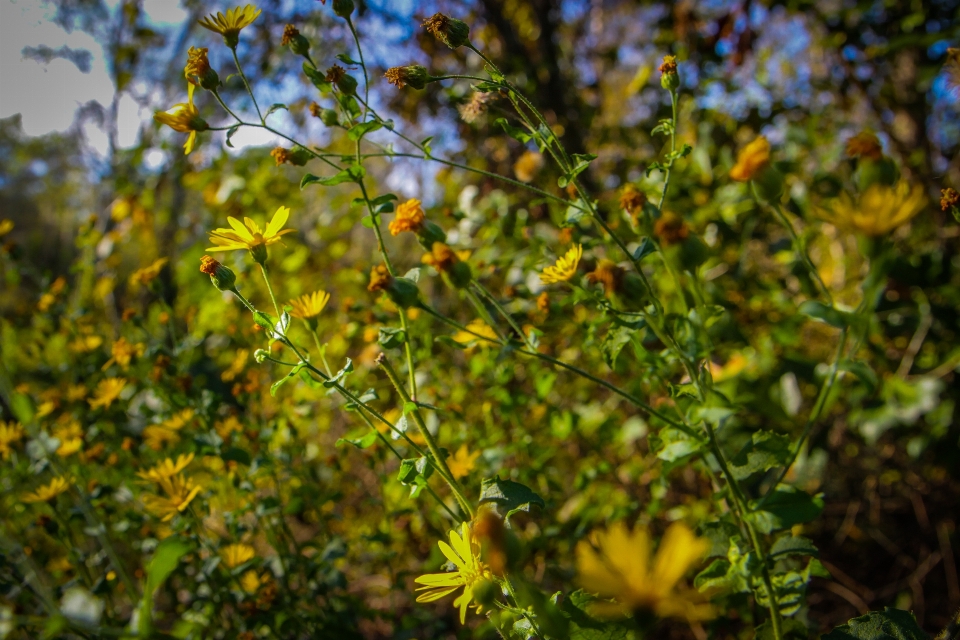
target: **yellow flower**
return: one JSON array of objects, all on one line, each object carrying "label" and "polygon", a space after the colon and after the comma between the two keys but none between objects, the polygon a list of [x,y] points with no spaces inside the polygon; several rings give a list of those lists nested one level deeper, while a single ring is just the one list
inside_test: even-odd
[{"label": "yellow flower", "polygon": [[249,594],[255,593],[260,587],[262,582],[256,571],[251,569],[245,572],[241,577],[239,582],[242,589]]},{"label": "yellow flower", "polygon": [[21,423],[11,422],[6,422],[0,421],[0,458],[7,460],[12,450],[12,445],[20,441],[24,435],[24,431]]},{"label": "yellow flower", "polygon": [[240,543],[241,544],[231,544],[221,549],[220,554],[224,564],[228,569],[233,569],[247,562],[256,556],[255,551],[253,547],[249,545]]},{"label": "yellow flower", "polygon": [[35,492],[24,494],[22,498],[23,502],[28,503],[48,502],[53,500],[59,495],[67,491],[70,486],[68,481],[64,476],[59,476],[52,479],[49,484],[40,486]]},{"label": "yellow flower", "polygon": [[544,160],[542,155],[536,152],[527,150],[523,153],[514,164],[514,171],[515,175],[519,181],[527,183],[532,182],[544,164]]},{"label": "yellow flower", "polygon": [[176,444],[180,439],[178,432],[192,420],[195,412],[191,409],[184,409],[161,423],[147,426],[144,430],[142,434],[145,444],[153,450],[158,451],[163,448],[166,444]]},{"label": "yellow flower", "polygon": [[92,335],[87,335],[79,337],[68,345],[71,350],[77,353],[82,353],[92,351],[98,348],[102,344],[103,340],[100,336]]},{"label": "yellow flower", "polygon": [[238,250],[263,251],[266,247],[279,242],[284,234],[295,232],[295,229],[282,229],[290,214],[290,208],[280,206],[264,231],[257,223],[249,217],[244,217],[244,224],[232,217],[228,217],[228,222],[232,228],[220,228],[210,232],[210,241],[215,245],[205,250],[210,251],[223,251]]},{"label": "yellow flower", "polygon": [[66,398],[68,402],[74,402],[82,400],[86,397],[88,390],[86,386],[82,384],[78,384],[76,385],[69,385],[66,392]]},{"label": "yellow flower", "polygon": [[226,14],[219,12],[215,16],[211,15],[198,20],[199,24],[209,30],[222,35],[227,46],[234,49],[237,45],[239,33],[242,29],[252,24],[262,11],[253,5],[248,4],[243,7],[237,7],[227,10]]},{"label": "yellow flower", "polygon": [[584,540],[577,544],[576,551],[579,582],[584,589],[617,602],[595,604],[591,612],[602,617],[619,617],[642,611],[649,612],[661,618],[672,617],[683,618],[690,622],[709,619],[715,616],[714,610],[698,591],[678,584],[686,572],[700,561],[710,545],[706,540],[699,538],[683,523],[673,523],[666,532],[655,557],[651,559],[651,541],[649,531],[639,526],[631,533],[623,523],[617,523],[604,532],[595,532],[596,548]]},{"label": "yellow flower", "polygon": [[425,215],[422,208],[420,199],[411,199],[397,206],[395,219],[390,222],[389,227],[391,235],[396,236],[405,231],[411,231],[416,232],[421,228],[425,220]]},{"label": "yellow flower", "polygon": [[463,444],[452,457],[446,460],[451,473],[456,480],[466,476],[471,471],[475,468],[475,461],[480,456],[480,452],[469,453],[466,444]]},{"label": "yellow flower", "polygon": [[290,314],[293,318],[308,319],[314,318],[320,314],[330,299],[330,295],[321,290],[312,293],[303,295],[296,299],[289,301],[289,305],[294,307]]},{"label": "yellow flower", "polygon": [[219,79],[217,74],[210,66],[207,55],[208,49],[204,48],[190,47],[188,54],[188,59],[184,69],[184,76],[192,87],[199,86],[211,90],[216,89],[219,83]]},{"label": "yellow flower", "polygon": [[[456,570],[451,572],[424,575],[416,578],[414,582],[423,585],[416,590],[424,592],[417,598],[417,602],[431,602],[451,594],[462,586],[465,590],[453,603],[455,607],[459,607],[461,624],[465,623],[466,612],[473,599],[473,588],[483,580],[492,580],[493,576],[486,564],[479,560],[480,548],[467,522],[463,522],[459,536],[453,529],[449,534],[450,545],[443,541],[438,543],[443,555],[456,566]],[[479,614],[482,608],[480,604],[475,604],[476,609]]]},{"label": "yellow flower", "polygon": [[0,237],[5,235],[12,231],[14,227],[14,223],[9,219],[2,219],[0,222]]},{"label": "yellow flower", "polygon": [[126,370],[129,366],[133,357],[142,355],[145,347],[143,343],[130,344],[124,337],[120,337],[114,344],[111,349],[112,358],[103,365],[102,370],[105,370],[115,363],[119,365],[122,369]]},{"label": "yellow flower", "polygon": [[36,418],[41,418],[45,417],[49,415],[55,411],[57,406],[56,402],[52,401],[45,401],[38,405],[36,413]]},{"label": "yellow flower", "polygon": [[100,381],[95,389],[93,398],[88,400],[91,409],[101,407],[108,408],[117,399],[127,384],[126,378],[111,377]]},{"label": "yellow flower", "polygon": [[731,170],[729,175],[732,180],[743,182],[751,180],[768,164],[770,156],[770,144],[764,136],[760,136],[743,148],[738,155],[736,164]]},{"label": "yellow flower", "polygon": [[62,457],[67,457],[77,452],[82,448],[83,442],[83,429],[81,425],[78,421],[69,418],[65,421],[62,421],[58,426],[54,428],[52,435],[60,441],[60,445],[56,453]]},{"label": "yellow flower", "polygon": [[839,197],[827,201],[823,206],[815,207],[816,214],[825,220],[848,230],[858,231],[870,236],[880,236],[889,232],[908,221],[923,209],[926,203],[923,186],[919,185],[910,186],[906,181],[900,181],[896,186],[890,186],[879,183],[872,184],[861,194],[858,201],[854,201],[845,191]]},{"label": "yellow flower", "polygon": [[202,489],[199,485],[194,484],[193,480],[179,474],[174,476],[156,481],[159,487],[166,495],[145,494],[141,498],[145,508],[164,522],[171,520],[177,514],[183,512]]},{"label": "yellow flower", "polygon": [[549,266],[544,269],[540,276],[541,280],[544,284],[550,284],[565,281],[569,281],[576,273],[578,264],[582,256],[582,245],[577,245],[570,249],[565,255],[557,259],[555,265]]},{"label": "yellow flower", "polygon": [[185,154],[191,153],[195,145],[197,131],[206,131],[210,127],[200,116],[198,110],[192,101],[192,85],[190,85],[190,97],[188,103],[178,103],[165,112],[157,111],[154,115],[154,120],[162,125],[166,125],[178,132],[190,134],[184,145]]},{"label": "yellow flower", "polygon": [[131,285],[136,286],[140,286],[145,285],[158,277],[162,269],[170,259],[164,257],[156,260],[150,265],[136,271],[131,275],[129,280]]},{"label": "yellow flower", "polygon": [[228,369],[221,374],[221,379],[224,381],[231,381],[233,380],[244,371],[249,355],[249,349],[238,349],[236,353],[233,361]]},{"label": "yellow flower", "polygon": [[225,441],[232,433],[236,432],[238,433],[242,431],[242,426],[239,420],[234,416],[230,416],[225,419],[214,423],[214,428],[218,435]]},{"label": "yellow flower", "polygon": [[175,462],[170,458],[167,458],[152,468],[145,471],[137,472],[138,477],[154,482],[160,482],[170,478],[178,474],[186,468],[194,458],[194,453],[180,454]]},{"label": "yellow flower", "polygon": [[494,341],[499,342],[499,339],[496,333],[491,327],[481,320],[475,319],[465,326],[467,330],[461,330],[454,334],[453,339],[459,343],[464,344],[476,341],[482,345],[488,345],[493,344],[488,341],[478,337],[478,335],[487,337]]}]

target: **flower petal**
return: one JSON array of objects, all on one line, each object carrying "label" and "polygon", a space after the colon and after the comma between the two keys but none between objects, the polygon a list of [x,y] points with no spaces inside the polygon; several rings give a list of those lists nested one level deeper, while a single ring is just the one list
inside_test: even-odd
[{"label": "flower petal", "polygon": [[454,587],[448,588],[435,589],[427,592],[417,597],[416,602],[431,602],[444,597],[456,591],[459,587],[459,585]]},{"label": "flower petal", "polygon": [[228,217],[228,222],[239,237],[244,240],[252,243],[254,240],[253,236],[248,229],[235,218],[231,217]]},{"label": "flower petal", "polygon": [[290,211],[288,207],[281,206],[276,211],[272,219],[267,226],[263,235],[268,238],[277,234],[284,226],[288,219]]}]

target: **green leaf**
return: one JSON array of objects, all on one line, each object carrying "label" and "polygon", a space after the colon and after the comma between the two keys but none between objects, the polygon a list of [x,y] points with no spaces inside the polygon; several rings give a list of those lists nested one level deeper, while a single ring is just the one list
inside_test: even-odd
[{"label": "green leaf", "polygon": [[371,431],[359,439],[353,439],[341,438],[336,441],[335,446],[339,446],[343,444],[349,444],[361,449],[365,449],[370,447],[379,439],[379,435],[377,431]]},{"label": "green leaf", "polygon": [[233,143],[232,145],[231,139],[236,133],[239,129],[241,125],[234,125],[227,130],[226,137],[226,145],[231,148],[234,148]]},{"label": "green leaf", "polygon": [[625,326],[614,326],[606,334],[600,348],[605,362],[611,369],[615,368],[617,358],[625,345],[629,343],[635,331],[633,328]]},{"label": "green leaf", "polygon": [[323,386],[327,388],[333,388],[350,373],[354,370],[351,358],[347,358],[347,363],[334,377],[329,380],[322,381]]},{"label": "green leaf", "polygon": [[750,441],[746,444],[740,452],[730,460],[730,469],[734,477],[738,480],[743,480],[757,473],[763,472],[778,466],[783,466],[791,460],[791,441],[788,437],[768,431],[758,431],[753,434]]},{"label": "green leaf", "polygon": [[402,410],[402,415],[406,416],[408,414],[417,410],[419,405],[415,402],[409,401],[408,402],[404,402]]},{"label": "green leaf", "polygon": [[305,61],[302,66],[302,69],[305,75],[309,78],[313,85],[321,91],[321,93],[326,93],[330,92],[333,84],[325,80],[325,74]]},{"label": "green leaf", "polygon": [[838,363],[838,369],[850,372],[868,387],[870,393],[873,393],[877,388],[879,384],[878,376],[870,366],[864,362],[860,361],[844,359]]},{"label": "green leaf", "polygon": [[348,54],[344,53],[340,53],[335,56],[340,61],[350,65],[359,65],[360,62],[353,60]]},{"label": "green leaf", "polygon": [[505,130],[507,134],[524,144],[530,141],[534,135],[523,132],[522,130],[512,126],[505,118],[499,118],[494,122]]},{"label": "green leaf", "polygon": [[225,461],[234,461],[249,467],[251,463],[251,456],[246,450],[236,447],[231,447],[221,453],[221,458]]},{"label": "green leaf", "polygon": [[887,607],[883,612],[871,612],[865,615],[853,619],[822,636],[821,640],[929,640],[929,638],[918,625],[912,613]]},{"label": "green leaf", "polygon": [[406,342],[406,332],[401,328],[380,327],[379,332],[378,343],[385,348],[398,348]]},{"label": "green leaf", "polygon": [[809,556],[818,557],[819,552],[811,540],[803,537],[793,536],[788,534],[777,539],[772,546],[768,556],[774,560],[792,556]]},{"label": "green leaf", "polygon": [[270,388],[270,394],[275,397],[276,392],[282,385],[296,377],[305,366],[302,362],[295,366],[282,378],[273,383]]},{"label": "green leaf", "polygon": [[267,111],[264,115],[264,118],[266,118],[277,111],[282,110],[288,110],[287,105],[280,103],[275,103],[269,107]]},{"label": "green leaf", "polygon": [[569,184],[581,173],[586,169],[592,161],[599,156],[592,154],[573,154],[572,158],[576,163],[572,169],[558,178],[558,186],[563,189]]},{"label": "green leaf", "polygon": [[348,138],[353,141],[357,141],[368,133],[383,128],[383,123],[379,121],[375,120],[355,125],[348,132]]},{"label": "green leaf", "polygon": [[149,637],[151,633],[152,621],[153,597],[155,592],[176,568],[181,558],[192,550],[193,546],[179,537],[168,537],[157,546],[153,556],[145,568],[146,574],[143,598],[140,605],[139,626],[140,636]]},{"label": "green leaf", "polygon": [[545,509],[545,501],[527,486],[510,480],[502,480],[497,476],[492,479],[483,479],[481,486],[480,504],[493,503],[508,518],[512,514],[518,511],[530,511],[531,504]]},{"label": "green leaf", "polygon": [[759,503],[755,501],[751,502],[752,511],[746,515],[763,533],[770,533],[777,530],[786,529],[798,524],[808,522],[818,517],[822,510],[824,505],[822,494],[814,496],[786,485],[781,485]]},{"label": "green leaf", "polygon": [[644,237],[639,246],[633,251],[633,258],[638,261],[640,261],[645,257],[655,251],[654,243],[648,237]]},{"label": "green leaf", "polygon": [[581,200],[577,200],[576,202],[568,206],[565,213],[565,218],[562,226],[574,226],[589,213]]},{"label": "green leaf", "polygon": [[853,320],[853,316],[846,312],[841,311],[818,301],[808,300],[801,304],[799,308],[799,312],[816,320],[821,321],[838,328],[842,328],[850,326]]},{"label": "green leaf", "polygon": [[697,453],[703,448],[703,442],[679,430],[671,428],[665,428],[650,437],[651,446],[656,450],[657,457],[666,462],[675,462]]},{"label": "green leaf", "polygon": [[731,537],[739,534],[739,528],[732,523],[724,521],[716,521],[701,524],[699,528],[701,537],[705,538],[711,542],[711,549],[707,552],[706,557],[726,556],[729,549]]},{"label": "green leaf", "polygon": [[354,176],[347,170],[343,170],[332,176],[324,178],[310,174],[305,174],[301,180],[300,186],[301,190],[305,187],[312,184],[318,184],[324,186],[334,186],[346,182],[355,181]]}]

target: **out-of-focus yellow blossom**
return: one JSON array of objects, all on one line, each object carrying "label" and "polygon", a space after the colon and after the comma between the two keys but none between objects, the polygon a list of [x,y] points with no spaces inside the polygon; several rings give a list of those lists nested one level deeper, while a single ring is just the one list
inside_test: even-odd
[{"label": "out-of-focus yellow blossom", "polygon": [[83,353],[92,351],[100,347],[103,342],[102,337],[95,335],[79,336],[77,339],[69,343],[68,348],[75,353]]},{"label": "out-of-focus yellow blossom", "polygon": [[736,164],[731,170],[729,175],[732,180],[743,182],[751,180],[769,163],[770,155],[770,144],[764,136],[760,136],[744,147],[738,155]]},{"label": "out-of-focus yellow blossom", "polygon": [[558,258],[555,264],[547,267],[542,272],[540,278],[544,284],[550,284],[565,281],[569,281],[576,273],[579,262],[582,256],[582,245],[578,244],[567,251],[565,255]]},{"label": "out-of-focus yellow blossom", "polygon": [[163,257],[156,260],[151,264],[134,272],[130,277],[129,281],[132,286],[141,286],[146,285],[158,277],[162,269],[170,259]]},{"label": "out-of-focus yellow blossom", "polygon": [[447,459],[447,463],[450,471],[455,479],[459,479],[469,474],[475,467],[475,461],[480,456],[480,452],[476,451],[472,453],[469,452],[466,444],[462,444],[453,456]]},{"label": "out-of-focus yellow blossom", "polygon": [[225,566],[231,570],[247,562],[256,556],[255,550],[252,546],[241,543],[226,546],[220,550],[220,555]]},{"label": "out-of-focus yellow blossom", "polygon": [[86,386],[82,384],[78,384],[74,385],[68,385],[65,396],[68,402],[76,402],[84,399],[88,395],[88,390]]},{"label": "out-of-focus yellow blossom", "polygon": [[858,231],[869,236],[878,236],[886,234],[908,221],[923,209],[926,204],[926,198],[922,185],[911,185],[905,181],[900,181],[894,186],[888,186],[881,183],[871,184],[856,201],[845,192],[815,208],[815,213],[823,219],[841,228],[851,231]]},{"label": "out-of-focus yellow blossom", "polygon": [[725,380],[732,379],[745,371],[750,363],[748,359],[741,353],[734,353],[723,366],[710,362],[709,369],[714,382],[721,382]]},{"label": "out-of-focus yellow blossom", "polygon": [[112,358],[103,365],[102,370],[105,370],[115,363],[125,370],[129,367],[133,357],[142,355],[146,346],[142,343],[131,344],[124,337],[120,337],[113,345],[111,349]]},{"label": "out-of-focus yellow blossom", "polygon": [[0,237],[6,235],[13,230],[14,226],[13,220],[6,219],[2,219],[0,222]]},{"label": "out-of-focus yellow blossom", "polygon": [[258,590],[262,583],[261,579],[255,570],[249,570],[244,572],[239,581],[241,587],[246,593],[251,594],[255,593]]},{"label": "out-of-focus yellow blossom", "polygon": [[396,236],[405,231],[409,231],[416,232],[422,227],[425,220],[425,215],[422,208],[420,199],[411,199],[397,206],[395,218],[389,224],[389,228],[391,235]]},{"label": "out-of-focus yellow blossom", "polygon": [[288,304],[294,308],[289,314],[294,318],[307,319],[314,318],[320,314],[330,299],[330,294],[321,290],[311,293],[302,295],[296,299],[290,300]]},{"label": "out-of-focus yellow blossom", "polygon": [[527,183],[532,182],[544,164],[544,159],[541,154],[533,151],[527,150],[518,158],[513,167],[516,178],[520,181]]},{"label": "out-of-focus yellow blossom", "polygon": [[240,31],[254,22],[263,11],[253,5],[248,4],[243,7],[237,7],[227,10],[226,14],[219,12],[215,15],[210,15],[198,20],[199,24],[205,28],[221,35],[229,48],[236,48]]},{"label": "out-of-focus yellow blossom", "polygon": [[25,503],[31,503],[46,502],[54,500],[57,496],[69,490],[70,484],[68,480],[63,476],[57,476],[52,479],[49,484],[40,486],[37,490],[23,495],[22,500]]},{"label": "out-of-focus yellow blossom", "polygon": [[24,438],[24,431],[21,423],[0,421],[0,457],[5,460],[8,459],[13,448],[12,446]]},{"label": "out-of-focus yellow blossom", "polygon": [[54,428],[52,435],[60,441],[60,445],[56,453],[62,457],[67,457],[79,451],[83,445],[83,428],[79,422],[71,418],[67,418]]},{"label": "out-of-focus yellow blossom", "polygon": [[57,406],[56,402],[52,401],[46,401],[39,404],[36,411],[36,417],[41,418],[45,417],[51,414],[55,411]]},{"label": "out-of-focus yellow blossom", "polygon": [[224,381],[233,381],[238,375],[242,374],[246,366],[250,351],[247,349],[238,349],[232,362],[229,368],[221,374],[221,379]]},{"label": "out-of-focus yellow blossom", "polygon": [[616,601],[594,604],[590,612],[601,617],[617,617],[646,612],[661,618],[678,617],[691,622],[710,619],[716,615],[713,608],[697,590],[677,585],[686,573],[701,560],[709,547],[706,540],[697,537],[685,524],[677,522],[669,527],[653,559],[651,536],[645,527],[638,527],[631,533],[623,523],[617,523],[605,531],[594,533],[595,546],[585,541],[578,543],[576,551],[579,582],[585,590]]},{"label": "out-of-focus yellow blossom", "polygon": [[218,435],[225,441],[232,433],[240,433],[242,430],[242,426],[239,420],[234,416],[229,416],[223,420],[214,422],[214,428]]},{"label": "out-of-focus yellow blossom", "polygon": [[153,424],[148,426],[144,429],[142,434],[145,444],[153,450],[158,451],[168,444],[174,444],[180,441],[179,431],[193,419],[195,412],[191,409],[184,409],[171,417],[158,424]]},{"label": "out-of-focus yellow blossom", "polygon": [[175,461],[170,458],[167,458],[151,468],[144,471],[137,472],[138,477],[157,483],[170,478],[178,474],[186,468],[194,458],[194,453],[179,455]]},{"label": "out-of-focus yellow blossom", "polygon": [[170,521],[177,514],[183,512],[202,489],[200,485],[194,483],[193,480],[180,474],[156,481],[157,486],[162,490],[165,495],[146,494],[140,496],[145,508],[164,522]]},{"label": "out-of-focus yellow blossom", "polygon": [[481,320],[475,319],[466,325],[466,330],[459,330],[452,338],[457,342],[463,344],[469,343],[475,341],[482,345],[486,345],[493,344],[488,341],[484,340],[477,335],[489,338],[494,341],[500,341],[496,333],[491,327]]},{"label": "out-of-focus yellow blossom", "polygon": [[100,381],[94,391],[94,398],[87,400],[92,410],[101,407],[107,408],[118,398],[128,382],[125,378],[115,377],[111,377]]},{"label": "out-of-focus yellow blossom", "polygon": [[37,305],[37,309],[41,312],[47,312],[56,300],[56,296],[48,292],[41,295],[39,299]]},{"label": "out-of-focus yellow blossom", "polygon": [[295,232],[295,229],[282,229],[287,220],[291,209],[281,206],[276,211],[265,230],[260,228],[258,224],[249,217],[245,217],[242,225],[239,220],[228,216],[228,222],[231,228],[218,228],[210,233],[210,240],[215,246],[205,249],[209,251],[249,250],[253,252],[281,241],[281,237],[286,234]]},{"label": "out-of-focus yellow blossom", "polygon": [[[443,555],[457,567],[455,571],[442,573],[428,574],[416,578],[414,582],[423,585],[416,590],[425,592],[417,597],[417,602],[431,602],[444,597],[463,587],[463,592],[453,603],[455,607],[459,607],[461,624],[465,623],[467,609],[473,600],[473,589],[482,581],[492,581],[493,576],[488,566],[480,560],[480,547],[473,534],[468,523],[463,522],[459,534],[453,529],[449,534],[450,544],[440,540],[438,544]],[[474,605],[478,613],[482,613],[482,606],[478,603]]]}]

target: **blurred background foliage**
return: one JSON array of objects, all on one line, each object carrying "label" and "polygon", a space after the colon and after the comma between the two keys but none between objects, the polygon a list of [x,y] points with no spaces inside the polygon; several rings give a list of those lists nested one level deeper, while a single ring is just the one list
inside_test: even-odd
[{"label": "blurred background foliage", "polygon": [[[727,351],[716,353],[714,378],[729,398],[747,409],[723,435],[732,451],[759,427],[796,435],[817,392],[818,364],[829,360],[837,330],[799,317],[795,307],[812,289],[783,229],[727,176],[736,150],[759,134],[766,135],[787,178],[787,210],[799,219],[821,273],[842,304],[857,305],[865,259],[853,236],[810,217],[810,203],[854,179],[844,142],[864,128],[875,131],[907,180],[924,185],[930,205],[893,237],[898,252],[861,356],[877,374],[872,384],[845,376],[791,480],[825,496],[824,516],[806,527],[833,579],[814,578],[808,596],[810,629],[825,631],[860,613],[888,605],[912,610],[928,632],[941,629],[960,600],[957,578],[960,427],[956,417],[960,279],[960,232],[951,215],[936,206],[941,188],[960,186],[960,68],[947,64],[947,49],[960,41],[960,3],[949,1],[678,2],[507,0],[420,3],[359,1],[356,23],[364,40],[374,105],[414,141],[432,137],[433,154],[484,170],[553,186],[555,169],[518,163],[528,150],[493,123],[505,106],[495,103],[471,123],[460,114],[472,93],[468,81],[433,83],[425,91],[397,90],[380,77],[387,67],[416,62],[436,73],[477,73],[478,58],[442,46],[417,26],[436,10],[469,22],[472,38],[540,107],[571,152],[599,154],[583,177],[611,225],[631,234],[617,202],[628,181],[653,196],[657,183],[644,170],[663,152],[664,138],[648,132],[671,108],[655,68],[668,52],[680,61],[679,136],[694,152],[680,163],[667,209],[682,217],[708,254],[707,296],[728,310],[713,334]],[[96,429],[120,440],[176,407],[193,407],[205,429],[234,415],[244,429],[231,437],[239,450],[273,452],[284,487],[256,486],[283,498],[293,537],[319,546],[317,565],[338,606],[357,614],[343,625],[368,637],[438,637],[458,630],[454,609],[413,605],[407,584],[445,535],[448,524],[394,481],[396,463],[379,450],[334,446],[360,429],[336,404],[305,385],[289,385],[270,397],[271,369],[237,357],[256,348],[253,326],[196,271],[209,229],[225,225],[226,216],[265,218],[280,205],[290,206],[297,234],[271,251],[283,301],[322,287],[334,296],[320,323],[332,366],[354,359],[353,385],[390,395],[374,371],[378,326],[390,324],[391,306],[366,291],[367,273],[380,260],[348,186],[299,190],[302,169],[273,163],[270,138],[228,148],[221,133],[203,133],[198,151],[184,157],[181,136],[145,120],[132,147],[118,144],[119,101],[132,98],[147,114],[185,99],[182,67],[188,46],[209,46],[228,104],[252,111],[226,51],[195,19],[224,7],[186,0],[183,24],[157,26],[137,1],[59,0],[51,18],[65,29],[88,31],[100,44],[115,91],[112,103],[81,105],[74,126],[61,133],[29,138],[16,116],[0,121],[0,216],[15,224],[3,238],[0,346],[9,380],[42,407],[44,387],[78,384],[102,369],[117,338],[148,344],[130,379],[166,397],[158,404],[137,394],[127,409],[95,421]],[[615,520],[701,520],[712,512],[710,480],[685,465],[661,467],[646,441],[647,425],[631,406],[573,376],[480,347],[459,351],[423,338],[415,341],[425,399],[442,410],[447,448],[482,452],[467,487],[494,473],[525,483],[545,498],[546,510],[522,520],[531,578],[549,589],[570,579],[573,543],[596,525]],[[377,192],[422,198],[428,213],[470,257],[476,272],[515,314],[538,327],[545,350],[609,377],[654,403],[669,403],[651,345],[615,335],[609,319],[577,298],[550,292],[548,311],[537,308],[538,270],[569,244],[598,236],[587,224],[559,229],[565,213],[528,192],[442,164],[400,157],[366,163]],[[319,147],[350,153],[349,142],[309,114],[308,105],[320,98],[279,36],[290,22],[310,40],[320,69],[354,48],[348,29],[320,2],[264,0],[262,17],[245,31],[238,51],[261,104],[284,103],[273,125]],[[438,279],[424,279],[423,296],[464,323],[472,319]],[[387,238],[402,270],[419,265],[421,252],[408,237]],[[132,286],[129,275],[159,258],[170,259],[150,288]],[[251,298],[266,298],[248,261],[230,258]],[[36,48],[24,55],[89,64],[82,52]],[[197,94],[198,107],[213,125],[228,122],[209,94]],[[94,149],[83,133],[91,122],[105,133],[107,144]],[[735,614],[711,632],[734,636],[743,626]],[[102,347],[68,347],[89,333],[102,336]],[[105,470],[99,481],[118,489],[122,474]],[[410,151],[386,130],[369,137]],[[443,330],[419,316],[419,335]],[[689,638],[688,627],[676,625],[670,634]]]}]

